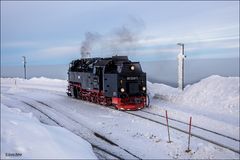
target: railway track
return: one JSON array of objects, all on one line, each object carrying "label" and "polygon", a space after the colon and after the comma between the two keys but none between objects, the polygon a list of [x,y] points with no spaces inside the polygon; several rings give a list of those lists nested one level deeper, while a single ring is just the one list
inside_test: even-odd
[{"label": "railway track", "polygon": [[[237,139],[224,134],[201,127],[200,126],[192,125],[192,131],[191,136],[198,138],[205,141],[209,142],[213,144],[224,148],[232,151],[236,153],[240,154],[240,151],[234,148],[240,148],[238,147],[234,147],[228,144],[236,144],[236,146],[239,146],[240,144],[240,140]],[[165,119],[167,117],[158,114],[143,110],[138,110],[140,111],[123,111],[123,112],[131,115],[136,116],[143,119],[151,121],[158,124],[166,126]],[[219,137],[222,142],[223,138],[227,139],[225,144],[209,138],[206,137],[210,135],[209,134],[214,134]],[[156,120],[151,117],[145,116],[141,114],[137,114],[138,112],[147,113],[147,114],[157,116],[162,118],[164,120],[160,121]],[[188,134],[188,130],[185,130],[175,125],[170,125],[169,127],[176,130],[186,134]],[[169,118],[169,120],[179,123],[180,123],[188,127],[188,123],[172,118]],[[200,135],[196,133],[196,129],[206,132],[208,133],[204,133],[205,136]],[[107,107],[114,110],[117,110],[113,107]],[[101,106],[101,105],[99,106],[104,107],[106,106]]]},{"label": "railway track", "polygon": [[[138,112],[146,113],[152,115],[160,117],[165,119],[167,117],[158,114],[142,110],[134,111],[125,111],[119,110],[121,111],[128,114],[153,122],[161,125],[166,126],[165,121],[161,122],[157,120],[152,119],[152,117],[146,117],[142,115],[136,114]],[[240,150],[234,149],[236,148],[228,145],[229,144],[224,144],[217,141],[215,141],[209,138],[207,138],[201,135],[195,134],[197,133],[192,132],[191,135],[192,136],[205,141],[232,151],[236,153],[240,154]],[[239,148],[240,144],[240,140],[230,136],[214,131],[201,127],[196,125],[192,125],[192,131],[195,127],[196,128],[209,133],[214,134],[221,137],[221,138],[225,138],[233,142],[234,143],[236,143],[236,147]],[[185,134],[189,134],[187,130],[184,130],[180,128],[175,126],[169,125],[169,127],[173,129],[181,132]],[[172,118],[168,118],[171,120],[188,126],[189,124],[185,122]],[[117,109],[113,107],[112,107],[106,107],[115,110]],[[105,107],[103,106],[99,105],[102,107]]]},{"label": "railway track", "polygon": [[[112,141],[108,139],[104,136],[96,132],[94,132],[94,135],[99,138],[107,142],[112,145],[116,146],[125,151],[134,157],[138,159],[140,159],[140,158],[127,150],[121,147]],[[60,112],[47,104],[41,101],[35,100],[37,102],[41,104],[46,106],[47,107],[51,108],[58,112]],[[68,115],[65,114],[66,117],[70,119],[76,123],[81,124],[79,125],[83,125]]]},{"label": "railway track", "polygon": [[[192,128],[197,128],[201,130],[205,130],[204,131],[212,133],[223,137],[228,138],[232,140],[240,142],[240,140],[235,138],[221,133],[208,129],[192,124]],[[165,119],[167,117],[159,114],[158,114],[143,110],[138,111],[141,112],[142,112],[150,114],[156,116],[160,117]],[[189,124],[183,121],[168,117],[169,120],[177,122],[188,126]]]},{"label": "railway track", "polygon": [[[213,144],[224,148],[232,151],[236,153],[240,154],[240,151],[234,147],[233,147],[228,144],[235,143],[238,149],[240,144],[239,142],[240,141],[232,137],[227,136],[217,132],[213,131],[200,127],[194,125],[196,129],[197,128],[203,130],[201,131],[206,131],[206,132],[214,134],[218,136],[221,136],[221,138],[226,138],[228,142],[231,141],[231,143],[225,144],[221,143],[211,139],[195,133],[196,132],[192,132],[191,135],[192,136],[208,142]],[[165,121],[161,121],[157,120],[152,117],[145,116],[141,114],[138,114],[138,112],[141,113],[148,113],[144,111],[130,112],[132,111],[123,111],[126,113],[140,118],[145,119],[152,122],[165,126],[167,126],[166,125]],[[182,129],[182,128],[171,125],[169,125],[169,127],[180,132],[187,134],[189,134],[187,130]],[[176,122],[181,123],[185,125],[189,125],[187,123],[174,119]],[[165,119],[166,117],[164,116],[161,117]],[[151,114],[149,115],[155,115],[153,114],[149,113]],[[171,120],[173,120],[172,118]],[[193,131],[193,128],[192,129]]]},{"label": "railway track", "polygon": [[[13,98],[21,102],[29,107],[30,107],[37,111],[55,123],[56,125],[67,129],[78,136],[79,136],[87,141],[92,145],[93,149],[97,155],[98,158],[103,159],[101,158],[108,159],[126,159],[127,156],[127,159],[141,159],[141,158],[132,153],[125,149],[120,146],[99,133],[93,131],[87,128],[88,132],[92,134],[92,136],[91,137],[87,137],[83,135],[80,130],[82,130],[82,127],[79,127],[79,130],[73,129],[66,127],[66,124],[63,124],[57,120],[57,118],[52,118],[54,117],[49,114],[51,112],[46,113],[43,109],[39,109],[42,108],[38,105],[36,106],[31,102],[28,101],[30,100],[21,100],[15,97],[17,96],[15,94]],[[41,101],[35,100],[31,98],[25,97],[32,100],[41,105],[49,108],[56,111],[60,113],[60,112],[47,104]],[[64,116],[73,122],[70,123],[74,123],[79,125],[81,126],[83,125],[76,120],[69,116],[65,114],[58,118],[64,118],[62,117]],[[103,147],[103,143],[108,147]],[[101,143],[93,143],[99,141]],[[24,96],[18,96],[20,97],[24,97]],[[8,105],[6,103],[5,105],[8,106]],[[9,106],[10,107],[15,107],[13,106]],[[104,156],[108,155],[107,156],[107,157]],[[103,153],[104,155],[101,154]]]}]

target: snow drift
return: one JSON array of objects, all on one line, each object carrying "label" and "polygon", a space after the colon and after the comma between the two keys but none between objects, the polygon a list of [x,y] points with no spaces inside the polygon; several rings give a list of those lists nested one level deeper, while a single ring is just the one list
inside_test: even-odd
[{"label": "snow drift", "polygon": [[1,78],[1,85],[4,84],[4,86],[8,86],[11,87],[15,85],[16,87],[19,85],[24,88],[31,88],[47,90],[55,91],[66,92],[67,84],[68,84],[67,80],[53,79],[51,79],[43,77],[34,77],[32,78],[27,80],[20,78]]},{"label": "snow drift", "polygon": [[38,118],[33,117],[32,113],[22,113],[19,109],[15,108],[14,109],[6,107],[5,105],[1,104],[1,159],[11,158],[18,159],[46,159],[74,159],[97,159],[93,152],[90,144],[81,138],[75,135],[69,131],[63,128],[59,127],[45,125],[39,122]]},{"label": "snow drift", "polygon": [[200,82],[186,88],[185,92],[175,99],[179,102],[182,101],[182,103],[189,105],[194,104],[198,106],[218,106],[226,111],[233,112],[237,111],[239,108],[239,78],[235,77],[226,77],[216,76],[217,75],[201,80]]},{"label": "snow drift", "polygon": [[153,84],[148,81],[148,91],[152,97],[156,97],[163,101],[175,103],[185,105],[191,107],[198,108],[204,110],[206,109],[210,111],[218,113],[222,113],[238,115],[239,111],[239,77],[225,77],[214,75],[204,79],[199,82],[192,85],[188,85],[183,92],[178,90],[177,88],[173,88],[162,84]]}]

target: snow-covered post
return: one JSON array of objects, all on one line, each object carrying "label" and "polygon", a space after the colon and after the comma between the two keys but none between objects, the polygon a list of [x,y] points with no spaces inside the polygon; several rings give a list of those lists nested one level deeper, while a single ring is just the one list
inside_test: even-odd
[{"label": "snow-covered post", "polygon": [[171,143],[170,137],[169,126],[168,122],[168,118],[167,109],[166,111],[166,120],[168,133],[168,143]]},{"label": "snow-covered post", "polygon": [[184,89],[184,60],[186,57],[184,54],[184,44],[182,43],[177,43],[177,45],[181,46],[181,51],[178,55],[178,88],[182,90]]},{"label": "snow-covered post", "polygon": [[187,148],[186,152],[190,152],[191,151],[190,148],[190,143],[191,131],[192,121],[192,117],[190,117],[189,127],[189,131],[188,144],[188,150]]},{"label": "snow-covered post", "polygon": [[22,56],[23,60],[24,68],[24,79],[26,79],[26,57],[24,56]]}]

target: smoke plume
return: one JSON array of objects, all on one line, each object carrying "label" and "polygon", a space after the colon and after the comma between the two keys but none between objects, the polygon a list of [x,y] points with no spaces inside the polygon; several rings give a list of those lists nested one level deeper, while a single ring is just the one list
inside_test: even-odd
[{"label": "smoke plume", "polygon": [[140,33],[145,29],[145,25],[142,19],[138,19],[134,17],[129,17],[129,22],[125,24],[120,27],[114,29],[110,32],[106,34],[102,35],[99,34],[95,32],[94,33],[90,32],[86,32],[85,35],[85,40],[82,42],[81,47],[81,54],[82,58],[86,58],[90,57],[90,54],[93,50],[97,52],[101,52],[105,54],[115,55],[116,54],[120,55],[122,54],[126,54],[126,52],[135,49],[138,44]]},{"label": "smoke plume", "polygon": [[92,56],[90,55],[92,50],[92,48],[94,44],[100,37],[100,35],[96,33],[87,32],[86,34],[85,32],[85,39],[82,43],[81,46],[81,57],[84,58],[88,58]]}]

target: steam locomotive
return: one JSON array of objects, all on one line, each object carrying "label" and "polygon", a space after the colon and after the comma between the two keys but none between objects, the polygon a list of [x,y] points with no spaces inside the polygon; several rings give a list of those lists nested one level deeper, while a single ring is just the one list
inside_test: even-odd
[{"label": "steam locomotive", "polygon": [[129,60],[127,56],[113,56],[109,58],[86,58],[74,60],[70,63],[68,73],[68,82],[67,95],[75,98],[99,104],[107,106],[113,106],[117,109],[122,110],[136,110],[141,109],[148,105],[147,93],[146,80],[146,73],[142,71],[141,66],[139,62],[133,62]]}]

